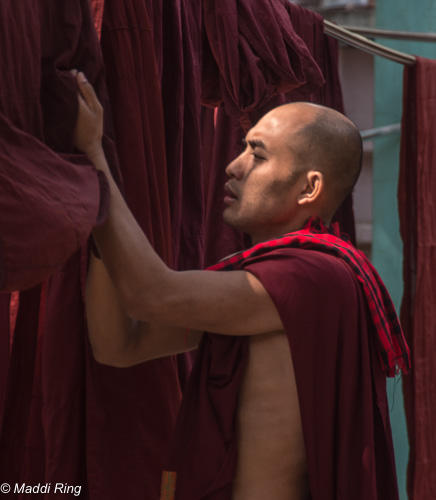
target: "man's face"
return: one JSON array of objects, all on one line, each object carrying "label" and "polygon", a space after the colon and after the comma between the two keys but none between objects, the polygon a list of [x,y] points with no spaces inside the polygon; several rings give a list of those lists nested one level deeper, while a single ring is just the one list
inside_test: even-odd
[{"label": "man's face", "polygon": [[230,163],[226,170],[229,179],[225,187],[226,195],[224,201],[226,206],[223,216],[226,223],[251,235],[254,241],[286,232],[298,209],[297,199],[304,184],[304,175],[298,175],[295,157],[289,142],[292,138],[283,123],[283,119],[272,112],[260,120],[248,133],[246,137],[246,146],[243,152],[234,160]]}]

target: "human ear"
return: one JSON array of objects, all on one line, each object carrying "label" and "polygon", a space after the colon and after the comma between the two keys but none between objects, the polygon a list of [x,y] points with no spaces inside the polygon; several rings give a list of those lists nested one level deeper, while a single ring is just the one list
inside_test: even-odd
[{"label": "human ear", "polygon": [[302,193],[298,196],[297,201],[299,205],[303,205],[315,202],[320,196],[324,188],[324,176],[322,172],[313,170],[306,173],[306,178]]}]

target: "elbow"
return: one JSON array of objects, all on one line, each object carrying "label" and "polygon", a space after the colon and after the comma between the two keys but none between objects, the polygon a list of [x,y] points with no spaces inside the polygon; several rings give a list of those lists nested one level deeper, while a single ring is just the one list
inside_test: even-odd
[{"label": "elbow", "polygon": [[108,350],[107,348],[104,348],[93,342],[92,338],[89,338],[92,355],[95,361],[99,364],[111,366],[117,366],[120,361],[120,356],[113,352]]},{"label": "elbow", "polygon": [[128,360],[122,353],[118,352],[109,352],[106,350],[97,348],[91,344],[91,348],[92,354],[94,359],[98,364],[116,368],[127,368],[133,365]]}]

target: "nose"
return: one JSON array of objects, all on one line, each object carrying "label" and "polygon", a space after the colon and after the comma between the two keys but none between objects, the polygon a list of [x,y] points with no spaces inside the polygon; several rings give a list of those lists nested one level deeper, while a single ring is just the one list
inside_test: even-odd
[{"label": "nose", "polygon": [[234,178],[238,180],[242,179],[243,175],[243,167],[242,154],[238,156],[226,167],[225,171],[226,175],[230,178]]}]

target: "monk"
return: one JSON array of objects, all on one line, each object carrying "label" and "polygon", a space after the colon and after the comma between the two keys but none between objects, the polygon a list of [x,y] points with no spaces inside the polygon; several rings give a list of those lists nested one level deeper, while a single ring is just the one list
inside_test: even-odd
[{"label": "monk", "polygon": [[[370,281],[357,250],[330,232],[325,239],[335,253],[344,250],[345,259],[319,251],[316,247],[338,206],[351,191],[360,173],[362,150],[361,136],[353,123],[335,110],[307,103],[292,103],[276,108],[264,116],[246,135],[243,152],[226,167],[224,221],[249,235],[254,248],[217,266],[217,270],[173,272],[156,254],[127,207],[109,171],[101,144],[103,110],[84,74],[76,72],[79,91],[79,113],[74,142],[107,177],[110,191],[109,218],[92,232],[101,258],[91,257],[87,287],[87,315],[91,347],[97,362],[119,367],[127,367],[157,358],[200,348],[182,409],[174,443],[179,446],[170,460],[168,471],[170,481],[162,490],[162,497],[183,500],[235,500],[372,499],[397,500],[397,494],[389,422],[385,412],[385,376],[378,362],[399,363],[400,354],[389,357],[389,348],[398,341],[388,336],[386,353],[377,348],[369,311],[379,315],[378,307],[367,307],[361,283],[370,284],[365,293],[370,295],[377,285]],[[312,248],[285,248],[303,238]],[[380,315],[378,325],[391,320]],[[280,284],[271,286],[271,275]],[[358,266],[363,277],[355,278]],[[304,321],[294,319],[304,313]]]}]

